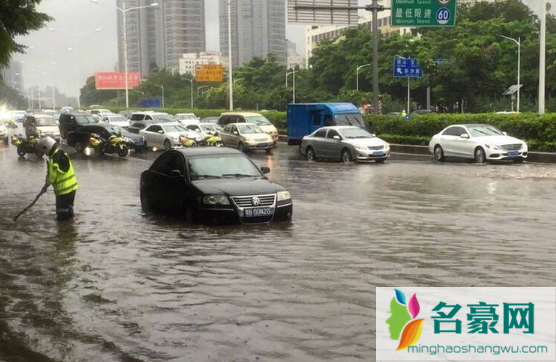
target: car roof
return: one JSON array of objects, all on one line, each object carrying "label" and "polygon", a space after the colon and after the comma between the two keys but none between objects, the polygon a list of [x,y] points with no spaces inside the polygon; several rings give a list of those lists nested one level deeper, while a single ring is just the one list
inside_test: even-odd
[{"label": "car roof", "polygon": [[488,124],[454,124],[449,126],[446,128],[454,126],[465,127],[470,127],[485,126],[496,127]]},{"label": "car roof", "polygon": [[181,124],[177,122],[157,122],[149,124],[149,128],[150,127],[154,125],[161,126],[161,127],[168,126],[181,126]]},{"label": "car roof", "polygon": [[349,129],[355,128],[357,129],[361,129],[361,127],[353,126],[326,126],[318,129],[317,131],[323,129],[332,129],[336,130]]},{"label": "car roof", "polygon": [[225,112],[220,115],[221,116],[233,115],[248,116],[264,116],[258,113],[250,112]]},{"label": "car roof", "polygon": [[190,147],[188,148],[184,148],[173,151],[182,153],[186,157],[192,156],[213,155],[229,154],[236,155],[244,155],[244,153],[238,150],[232,148],[224,147]]},{"label": "car roof", "polygon": [[[252,123],[240,122],[236,122],[238,123],[230,123],[225,126],[233,125],[238,126],[242,125],[241,126],[247,125],[258,126]],[[208,123],[203,123],[206,124]]]}]

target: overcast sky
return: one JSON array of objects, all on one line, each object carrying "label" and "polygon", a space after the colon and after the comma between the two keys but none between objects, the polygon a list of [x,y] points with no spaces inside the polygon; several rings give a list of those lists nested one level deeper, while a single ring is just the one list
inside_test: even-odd
[{"label": "overcast sky", "polygon": [[[41,89],[48,85],[53,85],[59,88],[61,92],[69,96],[76,96],[88,77],[97,72],[114,70],[117,62],[117,41],[115,0],[98,0],[98,4],[85,0],[45,0],[39,5],[39,10],[55,18],[42,29],[17,40],[21,43],[30,47],[25,55],[15,55],[14,59],[24,62],[23,68],[24,82],[26,88],[32,85],[40,85]],[[219,51],[218,0],[205,0],[206,16],[207,51]],[[297,43],[298,52],[304,54],[304,25],[288,25],[287,38]],[[540,4],[540,0],[522,0],[536,11]],[[361,5],[368,4],[372,0],[360,0]],[[384,4],[388,6],[390,1],[386,0]]]}]

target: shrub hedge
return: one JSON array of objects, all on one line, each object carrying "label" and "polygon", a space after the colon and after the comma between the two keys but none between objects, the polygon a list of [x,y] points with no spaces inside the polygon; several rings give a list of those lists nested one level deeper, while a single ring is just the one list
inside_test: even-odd
[{"label": "shrub hedge", "polygon": [[531,150],[540,151],[556,151],[556,113],[547,114],[540,116],[534,113],[508,114],[433,114],[413,116],[410,120],[406,120],[400,116],[367,116],[366,119],[370,124],[375,133],[389,142],[406,144],[427,145],[431,137],[446,127],[453,124],[491,124],[512,136],[525,140]]}]

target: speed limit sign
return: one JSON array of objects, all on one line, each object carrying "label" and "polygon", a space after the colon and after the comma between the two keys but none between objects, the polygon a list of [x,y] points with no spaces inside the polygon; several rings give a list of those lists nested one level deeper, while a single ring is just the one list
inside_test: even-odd
[{"label": "speed limit sign", "polygon": [[443,6],[447,6],[451,1],[452,0],[438,0],[439,5]]}]

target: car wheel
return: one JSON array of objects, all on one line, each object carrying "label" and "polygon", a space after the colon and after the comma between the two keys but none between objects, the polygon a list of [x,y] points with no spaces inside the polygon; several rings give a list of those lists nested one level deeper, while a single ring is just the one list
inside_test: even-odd
[{"label": "car wheel", "polygon": [[474,154],[475,161],[480,164],[484,163],[486,160],[486,155],[484,149],[481,147],[477,147]]},{"label": "car wheel", "polygon": [[439,162],[443,162],[445,159],[442,147],[440,145],[436,145],[434,149],[434,156],[435,160]]},{"label": "car wheel", "polygon": [[164,142],[164,149],[167,151],[171,149],[171,145],[170,141],[166,139]]},{"label": "car wheel", "polygon": [[245,152],[244,146],[242,142],[239,142],[237,148],[239,151],[244,152]]},{"label": "car wheel", "polygon": [[341,162],[346,164],[352,162],[352,157],[350,151],[347,149],[343,149],[341,153]]},{"label": "car wheel", "polygon": [[75,150],[79,153],[83,152],[84,151],[84,147],[82,143],[80,142],[76,142],[75,145]]},{"label": "car wheel", "polygon": [[145,191],[141,187],[140,194],[141,206],[143,211],[148,212],[152,210],[152,205]]},{"label": "car wheel", "polygon": [[316,155],[313,148],[310,145],[306,150],[306,157],[308,161],[315,161],[316,159]]},{"label": "car wheel", "polygon": [[40,158],[44,156],[44,152],[40,150],[36,149],[35,152],[36,156]]}]

